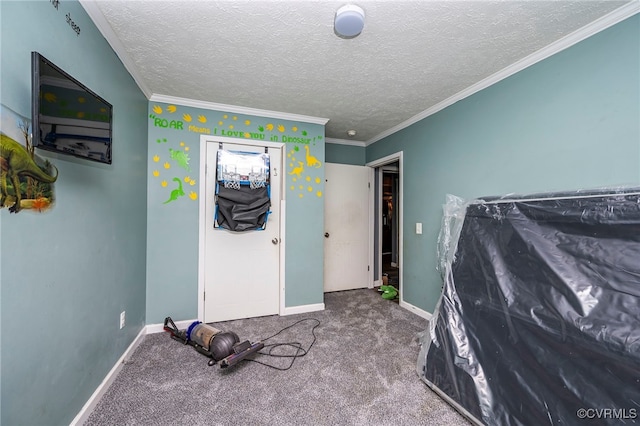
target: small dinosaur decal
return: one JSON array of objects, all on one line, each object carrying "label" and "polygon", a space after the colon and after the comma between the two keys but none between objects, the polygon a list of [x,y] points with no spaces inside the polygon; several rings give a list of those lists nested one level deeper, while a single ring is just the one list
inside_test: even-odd
[{"label": "small dinosaur decal", "polygon": [[170,202],[175,201],[179,198],[185,195],[184,191],[183,190],[182,182],[179,178],[175,177],[171,180],[178,182],[178,188],[172,190],[170,194],[170,198],[162,204],[166,204]]},{"label": "small dinosaur decal", "polygon": [[41,182],[51,184],[57,180],[58,172],[55,168],[55,176],[51,176],[41,169],[35,162],[25,147],[3,133],[0,137],[0,208],[5,207],[8,195],[7,182],[8,178],[12,184],[15,197],[15,203],[9,209],[10,212],[15,213],[19,212],[21,208],[21,201],[22,197],[19,178],[22,176],[27,176]]},{"label": "small dinosaur decal", "polygon": [[190,160],[188,154],[182,151],[169,148],[170,156],[173,159],[178,163],[178,165],[185,169],[185,170],[190,171],[189,162]]},{"label": "small dinosaur decal", "polygon": [[300,175],[304,170],[303,162],[298,162],[299,166],[292,169],[292,171],[287,174],[291,175],[295,175],[299,177],[300,177]]},{"label": "small dinosaur decal", "polygon": [[307,166],[311,167],[320,168],[321,166],[321,162],[315,157],[310,154],[310,150],[308,145],[305,145],[306,155],[306,160]]}]

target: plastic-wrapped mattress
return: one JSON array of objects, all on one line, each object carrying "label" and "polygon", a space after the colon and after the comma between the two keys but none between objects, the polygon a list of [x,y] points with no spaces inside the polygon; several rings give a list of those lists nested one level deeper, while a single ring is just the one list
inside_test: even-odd
[{"label": "plastic-wrapped mattress", "polygon": [[640,424],[640,189],[549,194],[521,197],[488,198],[466,202],[454,197],[448,197],[439,243],[439,267],[444,282],[442,295],[425,334],[417,365],[418,375],[433,389],[474,422],[491,425],[539,425],[604,424]]}]

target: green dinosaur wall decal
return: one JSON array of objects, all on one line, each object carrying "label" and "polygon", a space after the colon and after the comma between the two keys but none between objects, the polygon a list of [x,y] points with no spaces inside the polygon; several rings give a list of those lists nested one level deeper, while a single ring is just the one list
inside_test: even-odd
[{"label": "green dinosaur wall decal", "polygon": [[176,150],[169,148],[170,156],[173,159],[178,163],[178,165],[185,169],[185,170],[190,171],[189,162],[189,156],[185,152],[178,150]]},{"label": "green dinosaur wall decal", "polygon": [[162,204],[166,204],[170,202],[175,201],[180,197],[185,195],[183,188],[182,183],[180,179],[176,177],[175,176],[172,180],[177,182],[179,187],[171,191],[170,198]]},{"label": "green dinosaur wall decal", "polygon": [[20,204],[22,197],[19,178],[22,176],[27,176],[45,183],[52,183],[56,181],[58,176],[58,170],[54,167],[56,175],[52,176],[43,171],[35,162],[25,147],[3,133],[0,137],[0,167],[1,171],[0,182],[0,208],[5,206],[8,197],[7,178],[12,182],[15,199],[15,203],[9,209],[10,212],[17,213],[21,208]]}]

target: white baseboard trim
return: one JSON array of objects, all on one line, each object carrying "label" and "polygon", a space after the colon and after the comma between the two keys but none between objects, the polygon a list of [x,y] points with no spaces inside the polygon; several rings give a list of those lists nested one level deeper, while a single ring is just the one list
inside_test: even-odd
[{"label": "white baseboard trim", "polygon": [[408,303],[401,300],[399,304],[400,306],[425,319],[430,321],[432,317],[432,314],[426,311]]},{"label": "white baseboard trim", "polygon": [[[159,333],[164,331],[164,323],[160,323],[156,324],[150,324],[146,326],[146,334],[152,334]],[[196,318],[191,320],[175,321],[174,323],[179,330],[187,329],[193,322],[198,321]]]},{"label": "white baseboard trim", "polygon": [[313,312],[320,311],[324,311],[325,307],[324,303],[320,303],[318,304],[313,304],[305,305],[290,307],[285,307],[284,311],[283,316],[298,314]]},{"label": "white baseboard trim", "polygon": [[100,384],[77,415],[71,422],[70,425],[75,426],[84,424],[100,400],[114,380],[122,368],[126,359],[131,356],[131,355],[143,340],[146,333],[146,327],[143,327],[132,343],[129,346]]}]

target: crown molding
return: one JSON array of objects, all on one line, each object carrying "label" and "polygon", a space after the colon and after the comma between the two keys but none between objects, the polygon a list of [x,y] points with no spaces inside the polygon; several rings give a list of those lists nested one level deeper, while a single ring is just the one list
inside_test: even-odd
[{"label": "crown molding", "polygon": [[154,94],[148,99],[152,102],[159,102],[199,108],[204,109],[223,111],[240,114],[254,115],[271,118],[325,125],[330,119],[288,113],[275,111],[265,110],[246,107],[215,103],[211,102],[177,97],[159,94]]},{"label": "crown molding", "polygon": [[325,143],[336,144],[347,145],[351,146],[364,147],[367,145],[364,141],[358,141],[341,139],[329,138],[325,138]]},{"label": "crown molding", "polygon": [[151,96],[152,92],[140,76],[137,68],[126,51],[126,50],[107,21],[97,4],[94,0],[78,0],[100,32],[114,51],[128,72],[132,77],[147,99]]},{"label": "crown molding", "polygon": [[137,68],[126,51],[124,47],[109,24],[104,15],[94,0],[78,0],[105,39],[112,48],[147,99],[154,102],[174,103],[179,105],[218,110],[241,114],[256,115],[265,117],[324,125],[329,121],[329,119],[272,111],[214,103],[183,98],[169,96],[153,93],[140,76]]},{"label": "crown molding", "polygon": [[[491,86],[528,67],[568,48],[640,12],[640,0],[633,0],[623,6],[511,65],[422,112],[366,141],[361,145],[357,142],[338,139],[327,139],[327,143],[331,143],[360,146],[368,146],[452,105],[459,101]],[[173,103],[207,109],[225,110],[231,112],[325,125],[330,120],[322,118],[220,104],[155,94],[150,90],[139,75],[139,71],[108,23],[106,19],[94,0],[78,0],[82,6],[114,51],[145,96],[151,101]]]},{"label": "crown molding", "polygon": [[452,105],[459,101],[491,86],[541,61],[566,49],[616,24],[640,12],[640,0],[632,0],[631,2],[598,19],[549,45],[520,60],[441,102],[422,112],[366,141],[365,146],[368,146]]}]

